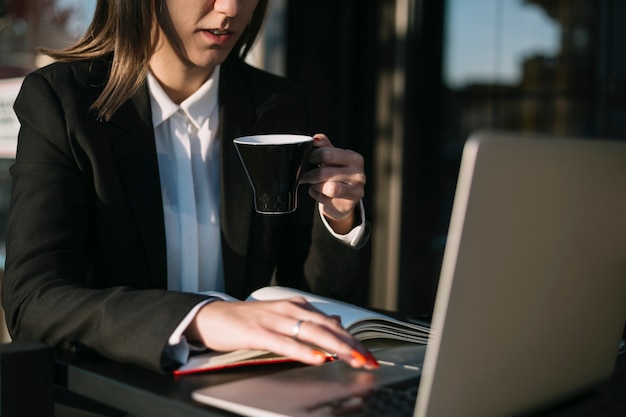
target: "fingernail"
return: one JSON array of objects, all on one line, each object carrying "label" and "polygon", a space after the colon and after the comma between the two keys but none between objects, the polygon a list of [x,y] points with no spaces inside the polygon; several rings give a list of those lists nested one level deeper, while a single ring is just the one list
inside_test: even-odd
[{"label": "fingernail", "polygon": [[368,361],[365,356],[356,350],[352,350],[351,353],[351,357],[358,362],[358,364],[362,366],[368,363]]},{"label": "fingernail", "polygon": [[313,355],[314,355],[325,360],[330,356],[321,351],[314,349],[312,349],[312,351]]},{"label": "fingernail", "polygon": [[367,358],[367,364],[375,368],[379,368],[380,366],[377,360],[372,353],[369,352],[368,351],[366,356]]}]

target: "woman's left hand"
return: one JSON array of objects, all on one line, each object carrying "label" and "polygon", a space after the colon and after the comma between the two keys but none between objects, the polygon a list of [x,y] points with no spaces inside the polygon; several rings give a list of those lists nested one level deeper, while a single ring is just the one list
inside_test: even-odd
[{"label": "woman's left hand", "polygon": [[315,134],[313,148],[308,157],[308,162],[319,167],[302,174],[301,183],[310,184],[309,193],[315,200],[322,204],[322,212],[335,232],[339,234],[346,234],[354,227],[358,217],[355,212],[356,207],[364,195],[364,188],[366,181],[363,156],[353,151],[334,147],[326,135],[322,134]]}]

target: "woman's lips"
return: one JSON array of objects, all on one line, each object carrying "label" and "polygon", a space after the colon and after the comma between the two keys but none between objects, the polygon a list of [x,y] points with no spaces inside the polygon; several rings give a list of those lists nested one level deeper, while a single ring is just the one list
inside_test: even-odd
[{"label": "woman's lips", "polygon": [[208,29],[206,30],[202,30],[202,33],[213,42],[219,45],[227,44],[234,36],[234,32],[228,30],[212,29]]}]

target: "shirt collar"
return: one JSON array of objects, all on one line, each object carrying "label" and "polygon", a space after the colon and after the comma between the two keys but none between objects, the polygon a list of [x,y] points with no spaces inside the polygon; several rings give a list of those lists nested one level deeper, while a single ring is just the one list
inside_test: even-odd
[{"label": "shirt collar", "polygon": [[218,89],[220,74],[220,66],[217,66],[209,78],[199,89],[186,99],[179,105],[173,102],[165,92],[151,72],[148,72],[147,81],[150,94],[153,126],[155,128],[167,120],[179,110],[183,111],[198,130],[205,123],[217,105],[218,97]]}]

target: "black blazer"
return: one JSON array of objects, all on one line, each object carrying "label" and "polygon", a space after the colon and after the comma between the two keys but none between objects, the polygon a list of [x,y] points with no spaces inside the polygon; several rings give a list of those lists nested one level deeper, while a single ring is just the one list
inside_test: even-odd
[{"label": "black blazer", "polygon": [[[13,339],[36,339],[69,348],[88,347],[110,358],[160,369],[176,366],[163,358],[163,350],[173,329],[203,296],[166,291],[166,251],[161,193],[149,96],[146,85],[117,111],[109,123],[96,118],[90,106],[101,92],[110,67],[107,61],[54,64],[27,75],[14,107],[21,124],[16,160],[11,170],[13,185],[6,240],[7,260],[1,297]],[[292,83],[249,66],[231,57],[222,66],[219,90],[220,109],[222,232],[226,292],[241,299],[253,290],[270,283],[273,273],[279,283],[358,303],[363,301],[369,258],[368,244],[354,249],[334,239],[321,223],[313,201],[301,186],[297,212],[279,216],[264,216],[254,213],[252,192],[231,140],[240,135],[260,133],[309,133],[307,123],[307,109],[301,92]]]}]

